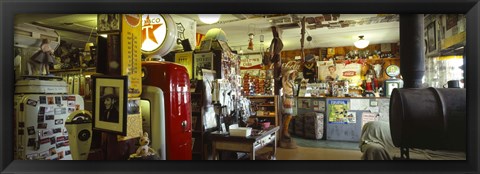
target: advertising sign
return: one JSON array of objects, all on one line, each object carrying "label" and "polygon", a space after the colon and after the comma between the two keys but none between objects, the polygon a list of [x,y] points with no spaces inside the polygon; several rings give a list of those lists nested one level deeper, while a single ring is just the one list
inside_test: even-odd
[{"label": "advertising sign", "polygon": [[346,123],[350,122],[348,120],[349,100],[345,99],[331,99],[333,100],[328,100],[328,107],[329,111],[328,116],[328,122],[331,123]]},{"label": "advertising sign", "polygon": [[142,54],[140,49],[142,45],[141,42],[142,39],[141,35],[142,31],[141,20],[141,14],[122,14],[121,47],[121,51],[122,63],[121,61],[122,69],[122,75],[128,75],[128,97],[140,97],[142,88],[141,77],[141,56]]}]

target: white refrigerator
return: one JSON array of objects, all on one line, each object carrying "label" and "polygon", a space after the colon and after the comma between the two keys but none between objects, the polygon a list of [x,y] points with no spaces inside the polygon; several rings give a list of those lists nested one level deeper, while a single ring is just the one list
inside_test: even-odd
[{"label": "white refrigerator", "polygon": [[14,141],[14,159],[21,160],[72,160],[69,142],[68,132],[65,126],[66,119],[72,112],[84,109],[84,102],[81,96],[73,94],[67,94],[67,86],[65,82],[57,78],[53,78],[49,80],[21,80],[16,83],[14,120],[15,124]]}]

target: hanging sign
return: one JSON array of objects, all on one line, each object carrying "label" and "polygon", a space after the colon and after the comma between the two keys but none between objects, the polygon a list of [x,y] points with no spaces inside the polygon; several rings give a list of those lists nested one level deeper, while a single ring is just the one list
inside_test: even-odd
[{"label": "hanging sign", "polygon": [[129,79],[128,83],[128,97],[137,97],[141,95],[142,84],[141,81],[141,54],[140,50],[141,46],[141,33],[142,29],[141,24],[141,14],[123,14],[122,17],[121,43],[122,57],[122,63],[121,61],[122,69],[122,75],[127,75]]},{"label": "hanging sign", "polygon": [[240,58],[240,69],[261,69],[262,59],[262,58],[261,54],[256,54],[252,55],[241,55]]}]

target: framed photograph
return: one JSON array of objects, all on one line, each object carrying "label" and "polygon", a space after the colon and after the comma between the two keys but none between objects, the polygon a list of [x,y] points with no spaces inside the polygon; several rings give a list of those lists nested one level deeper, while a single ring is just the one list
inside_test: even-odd
[{"label": "framed photograph", "polygon": [[97,21],[97,33],[115,33],[120,32],[121,14],[98,14]]},{"label": "framed photograph", "polygon": [[428,47],[427,45],[428,51],[429,53],[435,51],[437,49],[436,38],[436,28],[435,21],[434,21],[427,25],[427,39]]},{"label": "framed photograph", "polygon": [[91,75],[92,79],[93,107],[93,128],[97,130],[113,133],[119,135],[126,136],[127,130],[126,123],[127,125],[127,103],[128,99],[127,86],[128,76],[113,76],[95,75]]}]

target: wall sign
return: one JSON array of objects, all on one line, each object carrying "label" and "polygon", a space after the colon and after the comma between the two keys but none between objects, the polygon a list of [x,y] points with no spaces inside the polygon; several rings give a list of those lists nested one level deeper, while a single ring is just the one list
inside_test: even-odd
[{"label": "wall sign", "polygon": [[176,45],[177,32],[176,25],[170,16],[166,14],[142,14],[142,25],[141,50],[146,54],[158,55],[163,56],[172,50]]},{"label": "wall sign", "polygon": [[140,50],[141,44],[141,19],[141,14],[123,14],[122,17],[122,24],[121,39],[122,61],[121,63],[122,67],[121,71],[122,75],[128,76],[128,97],[136,97],[140,96],[142,88],[141,80],[141,54]]}]

